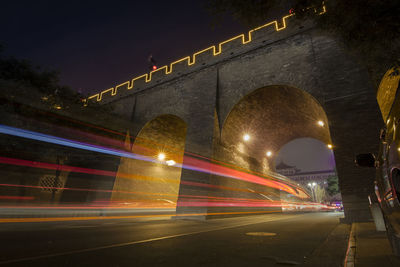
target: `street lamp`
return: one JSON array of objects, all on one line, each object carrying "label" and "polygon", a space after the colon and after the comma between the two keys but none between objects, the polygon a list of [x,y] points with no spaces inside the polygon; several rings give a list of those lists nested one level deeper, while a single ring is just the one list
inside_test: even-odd
[{"label": "street lamp", "polygon": [[165,158],[165,154],[163,153],[159,153],[158,156],[158,160],[163,161]]},{"label": "street lamp", "polygon": [[243,137],[244,141],[249,141],[250,139],[250,138],[249,134],[245,134]]},{"label": "street lamp", "polygon": [[272,156],[272,152],[271,151],[267,151],[266,154],[267,157],[271,157]]},{"label": "street lamp", "polygon": [[320,119],[317,123],[320,127],[324,127],[324,122],[321,120]]},{"label": "street lamp", "polygon": [[311,182],[313,183],[308,183],[308,185],[311,189],[313,201],[316,202],[315,190],[313,189],[315,188],[317,184],[316,182]]},{"label": "street lamp", "polygon": [[331,149],[333,148],[332,144],[328,144],[327,146],[330,150]]}]

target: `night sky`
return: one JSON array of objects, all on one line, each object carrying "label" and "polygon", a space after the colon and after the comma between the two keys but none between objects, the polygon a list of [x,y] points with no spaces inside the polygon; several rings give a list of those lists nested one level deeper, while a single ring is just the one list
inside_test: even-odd
[{"label": "night sky", "polygon": [[288,143],[282,147],[278,154],[276,158],[275,163],[277,165],[282,161],[290,166],[294,166],[298,168],[303,172],[314,171],[319,171],[334,170],[336,166],[334,156],[332,150],[328,149],[326,145],[320,141],[312,138],[298,138]]},{"label": "night sky", "polygon": [[[60,71],[61,84],[88,94],[103,90],[149,71],[147,59],[150,53],[157,61],[157,65],[161,66],[246,31],[249,29],[227,17],[214,30],[211,26],[212,19],[203,6],[203,0],[181,1],[110,1],[106,3],[99,1],[23,1],[13,0],[2,4],[0,14],[0,42],[5,48],[5,54],[30,61],[47,69]],[[277,160],[283,159],[288,164],[295,165],[303,170],[331,169],[334,165],[330,151],[317,142],[306,140],[299,140],[282,149]]]},{"label": "night sky", "polygon": [[0,42],[5,48],[5,54],[28,60],[47,69],[60,71],[61,84],[66,85],[85,93],[100,91],[148,71],[147,55],[152,54],[157,61],[157,65],[161,66],[180,58],[241,33],[248,29],[228,17],[221,24],[213,30],[211,26],[212,19],[203,6],[203,0],[181,1],[37,1],[21,1],[15,0],[2,3],[0,21]]}]

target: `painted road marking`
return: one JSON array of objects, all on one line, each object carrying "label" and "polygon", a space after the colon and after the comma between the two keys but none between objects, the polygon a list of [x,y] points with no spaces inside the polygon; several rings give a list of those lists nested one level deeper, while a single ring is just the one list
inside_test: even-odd
[{"label": "painted road marking", "polygon": [[278,235],[276,233],[264,232],[250,232],[246,233],[246,235],[253,236],[274,236]]},{"label": "painted road marking", "polygon": [[75,254],[100,250],[118,247],[120,247],[138,244],[151,242],[168,239],[185,236],[222,230],[227,229],[235,228],[250,225],[257,224],[294,218],[299,216],[297,215],[293,215],[288,217],[282,218],[271,218],[267,220],[260,222],[252,222],[244,224],[241,224],[224,227],[218,227],[210,229],[205,230],[179,234],[160,237],[142,240],[115,244],[110,245],[84,249],[76,250],[69,251],[37,256],[23,258],[3,261],[0,262],[0,265],[12,263],[22,262],[26,261],[44,259],[53,257],[70,255]]}]

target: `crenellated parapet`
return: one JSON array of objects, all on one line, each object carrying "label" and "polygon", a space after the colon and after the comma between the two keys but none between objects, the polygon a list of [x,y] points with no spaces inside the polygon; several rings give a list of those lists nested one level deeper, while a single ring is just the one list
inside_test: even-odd
[{"label": "crenellated parapet", "polygon": [[[283,17],[279,20],[275,20],[251,30],[245,34],[244,33],[197,52],[190,56],[187,56],[150,72],[139,76],[93,95],[89,96],[86,100],[86,104],[93,102],[100,102],[104,104],[115,101],[122,97],[132,94],[157,84],[180,76],[187,73],[200,69],[207,65],[213,64],[230,58],[258,45],[265,45],[268,40],[274,40],[272,34],[285,30],[289,21],[294,17],[294,14],[290,14]],[[325,7],[322,8],[321,14],[326,12]]]}]

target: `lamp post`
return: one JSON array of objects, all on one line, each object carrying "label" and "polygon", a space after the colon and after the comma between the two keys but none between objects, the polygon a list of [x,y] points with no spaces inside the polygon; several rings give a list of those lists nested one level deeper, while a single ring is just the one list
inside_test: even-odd
[{"label": "lamp post", "polygon": [[316,202],[315,190],[314,189],[316,186],[317,185],[316,182],[311,182],[313,183],[308,183],[308,185],[311,189],[313,201]]}]

